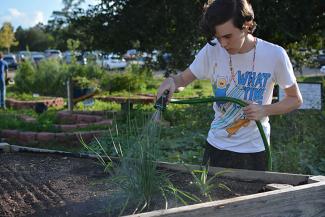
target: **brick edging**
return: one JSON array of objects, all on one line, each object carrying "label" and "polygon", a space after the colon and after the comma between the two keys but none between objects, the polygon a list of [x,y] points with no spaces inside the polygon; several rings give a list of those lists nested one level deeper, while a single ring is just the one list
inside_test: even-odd
[{"label": "brick edging", "polygon": [[6,101],[7,106],[16,109],[24,109],[29,108],[34,109],[37,103],[43,103],[48,107],[63,107],[64,105],[64,99],[61,97],[55,97],[53,98],[44,99],[38,100],[32,100],[26,101],[16,100],[11,98],[7,98]]},{"label": "brick edging", "polygon": [[84,131],[72,132],[62,132],[58,133],[46,132],[38,132],[11,130],[0,130],[0,136],[4,141],[13,142],[19,144],[38,144],[40,145],[45,143],[50,144],[59,144],[63,145],[72,146],[80,145],[79,136],[81,136],[84,141],[88,143],[95,137],[102,135],[108,131],[102,130],[92,131],[82,132]]}]

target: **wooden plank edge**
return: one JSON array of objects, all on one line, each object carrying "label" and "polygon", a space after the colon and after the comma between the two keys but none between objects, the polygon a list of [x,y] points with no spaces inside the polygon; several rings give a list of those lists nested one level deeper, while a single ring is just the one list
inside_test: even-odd
[{"label": "wooden plank edge", "polygon": [[[173,217],[179,217],[210,216],[242,216],[285,216],[283,215],[279,215],[280,212],[290,214],[290,210],[298,209],[302,210],[306,209],[306,212],[311,212],[319,214],[321,213],[325,214],[325,190],[325,182],[319,182],[317,183],[309,184],[283,189],[250,195],[227,199],[191,205],[168,209],[152,211],[152,212],[143,213],[124,216],[127,217],[154,217],[158,216]],[[306,204],[306,207],[299,207],[298,204],[293,204],[298,200],[302,204]],[[271,209],[267,207],[270,206],[272,210],[267,213],[262,209]],[[306,198],[304,198],[309,200],[304,200],[303,196],[311,196]],[[287,201],[287,203],[282,204],[283,200]],[[301,216],[307,216],[301,213],[300,212]],[[282,206],[282,210],[276,208],[280,208]],[[289,205],[292,207],[285,207]],[[315,206],[318,208],[316,211]],[[250,214],[247,214],[249,210]],[[252,212],[256,212],[253,215]],[[278,202],[278,207],[276,207]],[[318,199],[318,201],[314,200]]]},{"label": "wooden plank edge", "polygon": [[[221,177],[231,178],[239,180],[260,182],[269,183],[288,184],[293,185],[306,184],[310,175],[296,174],[284,173],[264,171],[245,170],[241,169],[230,169],[218,167],[209,167],[209,174],[213,175],[218,172],[229,171],[222,174]],[[158,162],[158,166],[162,168],[174,170],[187,173],[192,170],[200,169],[200,166],[198,165],[183,164],[183,165],[172,163],[162,162]]]}]

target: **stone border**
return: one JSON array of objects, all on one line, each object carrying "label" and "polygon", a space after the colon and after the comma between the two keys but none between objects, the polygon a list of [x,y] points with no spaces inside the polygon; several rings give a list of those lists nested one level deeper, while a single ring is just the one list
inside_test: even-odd
[{"label": "stone border", "polygon": [[56,97],[58,98],[51,98],[39,100],[35,100],[25,101],[17,100],[10,98],[6,99],[6,105],[9,107],[16,109],[27,109],[29,108],[34,109],[37,103],[43,103],[48,107],[64,107],[64,99],[60,97]]},{"label": "stone border", "polygon": [[[102,116],[98,115],[83,114],[66,111],[59,111],[58,114],[59,120],[70,123],[72,122],[76,124],[55,124],[54,127],[59,130],[64,132],[41,132],[23,131],[8,129],[0,130],[0,137],[4,141],[13,143],[18,144],[29,144],[33,145],[52,144],[59,144],[64,145],[69,147],[74,146],[80,145],[79,136],[87,143],[88,143],[95,137],[102,135],[107,130],[101,130],[81,131],[80,129],[89,127],[90,126],[103,126],[112,125],[112,120],[108,119],[104,119]],[[24,115],[18,115],[21,120],[32,124],[36,122],[35,118]],[[73,133],[74,130],[80,130]]]},{"label": "stone border", "polygon": [[[62,121],[66,123],[70,123],[71,122],[76,124],[54,124],[54,126],[57,130],[66,132],[68,131],[72,131],[76,129],[80,129],[85,128],[91,126],[99,126],[112,125],[113,121],[109,119],[105,119],[103,120],[102,116],[85,114],[77,114],[66,111],[62,111],[57,113],[57,115],[60,121]],[[36,123],[36,119],[27,115],[18,115],[18,118],[23,121],[27,123]]]},{"label": "stone border", "polygon": [[76,132],[61,132],[57,133],[47,132],[33,132],[29,131],[7,130],[0,131],[0,136],[3,141],[21,145],[22,144],[42,145],[43,144],[60,144],[69,147],[73,147],[81,145],[79,140],[80,136],[86,143],[89,143],[94,137],[98,137],[102,135],[107,131],[101,130],[84,132],[80,131]]}]

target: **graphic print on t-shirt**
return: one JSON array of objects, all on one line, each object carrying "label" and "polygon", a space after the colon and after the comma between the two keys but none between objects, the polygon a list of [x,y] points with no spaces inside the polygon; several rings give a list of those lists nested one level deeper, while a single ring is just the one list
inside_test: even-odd
[{"label": "graphic print on t-shirt", "polygon": [[[220,76],[216,75],[212,84],[213,92],[216,97],[229,97],[252,101],[259,104],[262,104],[264,93],[266,88],[267,80],[271,77],[271,73],[256,72],[248,71],[242,73],[239,69],[236,74],[237,79],[232,79],[231,76]],[[249,124],[249,120],[245,119],[243,112],[240,106],[234,103],[228,102],[217,102],[216,104],[217,108],[221,114],[211,125],[211,129],[225,129],[227,132],[229,137],[237,132],[241,127],[245,127]]]}]

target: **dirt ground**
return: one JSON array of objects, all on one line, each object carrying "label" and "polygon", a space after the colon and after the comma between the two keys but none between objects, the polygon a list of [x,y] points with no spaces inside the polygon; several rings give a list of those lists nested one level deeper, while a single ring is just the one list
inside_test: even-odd
[{"label": "dirt ground", "polygon": [[[108,175],[103,172],[103,168],[95,160],[87,159],[66,157],[59,155],[43,154],[21,153],[0,153],[0,216],[10,217],[31,216],[43,217],[58,216],[75,216],[79,217],[86,216],[107,216],[107,210],[109,202],[109,197],[113,190],[109,185],[107,181]],[[230,192],[223,189],[216,189],[214,193],[214,199],[220,199],[228,198],[250,194],[257,193],[263,188],[264,183],[239,182],[234,180],[221,180],[220,181],[226,184],[232,191]],[[191,181],[191,176],[181,174],[172,176],[172,181],[180,184],[175,185],[183,186]],[[187,185],[184,190],[193,192],[193,186]]]},{"label": "dirt ground", "polygon": [[16,154],[8,154],[0,153],[0,216],[16,217],[21,216],[102,216],[103,210],[108,203],[105,198],[108,194],[104,183],[99,181],[107,178],[107,174],[103,173],[101,167],[94,161],[89,159],[71,158],[55,155],[33,154],[26,153]]}]

